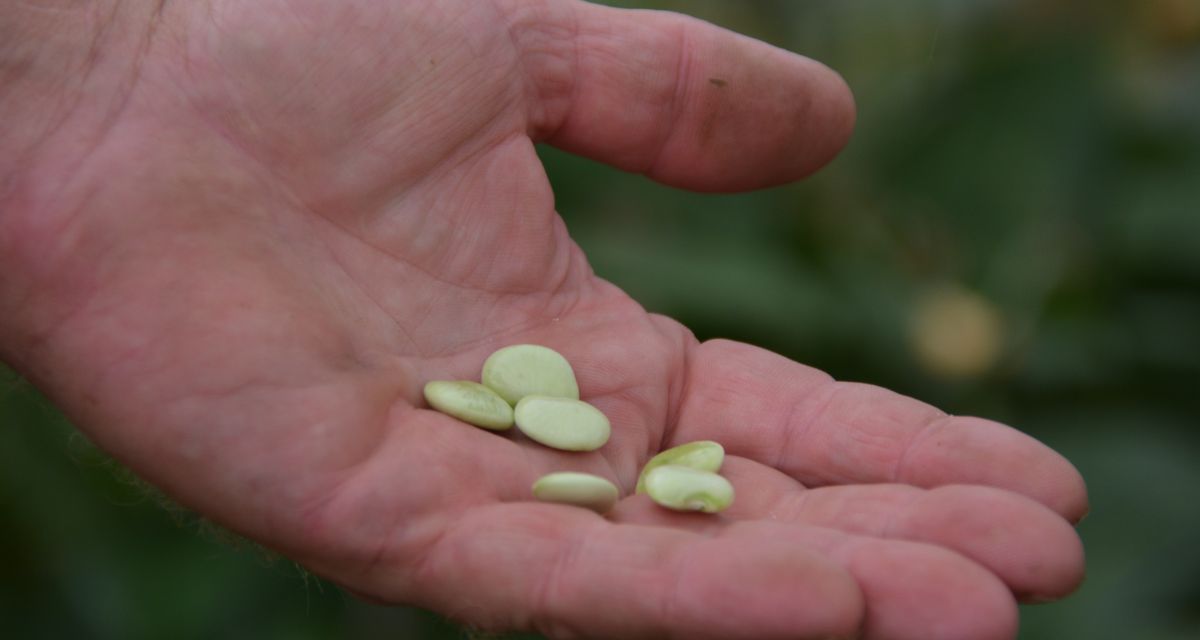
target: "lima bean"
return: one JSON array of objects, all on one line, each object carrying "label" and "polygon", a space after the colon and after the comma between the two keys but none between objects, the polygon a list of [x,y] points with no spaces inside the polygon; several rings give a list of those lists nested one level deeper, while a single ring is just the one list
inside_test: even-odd
[{"label": "lima bean", "polygon": [[724,452],[723,446],[716,442],[707,440],[687,443],[661,452],[650,459],[645,465],[640,473],[635,492],[639,494],[645,493],[645,479],[649,472],[658,467],[669,464],[686,466],[704,471],[715,472],[719,471],[723,462]]},{"label": "lima bean", "polygon": [[539,501],[569,504],[587,508],[602,514],[610,510],[617,501],[620,492],[613,483],[604,478],[590,474],[578,472],[556,472],[544,476],[533,484],[532,492]]},{"label": "lima bean", "polygon": [[493,353],[484,363],[481,376],[482,383],[493,390],[514,407],[525,395],[536,395],[579,399],[579,390],[573,369],[563,356],[550,348],[539,345],[521,344],[502,348]]},{"label": "lima bean", "polygon": [[599,448],[607,442],[611,434],[611,426],[606,416],[590,404],[575,399],[535,395],[528,395],[519,401],[514,412],[514,420],[519,430],[537,442],[553,448],[571,451],[591,451]]},{"label": "lima bean", "polygon": [[497,394],[483,385],[469,381],[432,381],[424,386],[424,395],[430,406],[439,411],[473,425],[486,429],[496,431],[508,430],[514,423],[514,413],[511,407]]},{"label": "lima bean", "polygon": [[673,510],[682,511],[701,511],[707,513],[719,512],[731,505],[734,499],[734,490],[729,481],[717,474],[679,465],[663,465],[652,470],[646,477],[646,491],[657,504]]}]

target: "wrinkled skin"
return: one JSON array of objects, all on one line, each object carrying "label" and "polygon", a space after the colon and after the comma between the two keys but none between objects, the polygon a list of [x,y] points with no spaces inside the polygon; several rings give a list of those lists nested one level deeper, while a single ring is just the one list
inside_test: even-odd
[{"label": "wrinkled skin", "polygon": [[[0,138],[0,355],[51,396],[96,443],[184,504],[372,600],[421,605],[484,629],[536,629],[553,637],[741,637],[1001,638],[1015,635],[1017,599],[1046,600],[1068,594],[1083,577],[1082,548],[1071,526],[1088,509],[1082,479],[1064,458],[1017,431],[980,419],[955,417],[879,388],[842,382],[752,346],[724,341],[699,343],[677,322],[648,312],[593,272],[559,218],[533,142],[546,142],[682,188],[731,192],[799,179],[830,159],[850,135],[854,104],[838,76],[816,63],[681,16],[609,9],[566,1],[214,1],[130,2],[48,10],[44,3],[1,8],[0,115],[10,127]],[[424,408],[419,390],[430,379],[474,379],[489,352],[524,341],[555,347],[575,365],[583,397],[611,417],[614,437],[597,453],[567,454],[538,446],[515,432],[486,433]],[[720,517],[672,514],[630,495],[606,519],[581,509],[530,502],[530,484],[543,473],[571,468],[607,476],[630,494],[641,465],[660,449],[698,439],[722,441],[738,502]]]}]

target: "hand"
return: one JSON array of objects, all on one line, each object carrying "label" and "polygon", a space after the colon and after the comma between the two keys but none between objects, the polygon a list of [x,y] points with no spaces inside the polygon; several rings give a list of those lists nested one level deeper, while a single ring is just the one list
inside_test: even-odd
[{"label": "hand", "polygon": [[[1082,550],[1070,524],[1087,510],[1082,478],[1062,457],[1013,429],[979,419],[955,417],[876,387],[847,383],[745,344],[696,341],[683,326],[645,310],[592,272],[553,209],[553,196],[532,144],[543,141],[682,188],[738,191],[798,179],[827,161],[847,140],[853,105],[839,77],[816,63],[677,15],[613,10],[571,1],[216,1],[192,3],[123,3],[117,27],[104,31],[69,104],[49,99],[33,74],[14,81],[26,117],[37,124],[0,216],[0,303],[17,311],[0,319],[0,351],[50,395],[97,443],[181,502],[366,597],[427,607],[478,627],[536,629],[553,637],[739,637],[996,638],[1015,634],[1017,599],[1050,599],[1069,593],[1082,578]],[[610,416],[614,437],[597,453],[569,454],[477,429],[423,408],[420,388],[430,379],[471,379],[494,348],[525,341],[552,346],[575,364],[583,397]],[[529,485],[543,473],[574,468],[610,477],[628,494],[644,461],[663,448],[698,439],[718,439],[730,453],[723,471],[739,492],[735,506],[718,517],[672,514],[631,495],[607,519],[581,509],[530,502]]]}]

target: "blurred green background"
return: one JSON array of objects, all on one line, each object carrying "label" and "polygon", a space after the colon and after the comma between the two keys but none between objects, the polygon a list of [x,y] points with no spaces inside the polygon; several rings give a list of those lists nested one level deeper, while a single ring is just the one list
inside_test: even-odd
[{"label": "blurred green background", "polygon": [[[1200,638],[1200,279],[1200,2],[1189,0],[1069,2],[980,0],[782,1],[616,3],[681,10],[824,61],[844,74],[859,99],[859,126],[850,147],[832,166],[803,184],[738,196],[702,196],[676,191],[544,148],[562,214],[599,274],[619,284],[651,310],[675,316],[701,336],[744,339],[850,379],[884,385],[961,413],[1004,420],[1051,444],[1078,465],[1090,484],[1093,512],[1080,528],[1089,555],[1089,577],[1079,593],[1064,602],[1023,608],[1022,638]],[[366,605],[159,500],[77,434],[36,392],[10,374],[0,374],[0,617],[6,637],[157,638],[459,638],[470,634],[424,611]]]}]

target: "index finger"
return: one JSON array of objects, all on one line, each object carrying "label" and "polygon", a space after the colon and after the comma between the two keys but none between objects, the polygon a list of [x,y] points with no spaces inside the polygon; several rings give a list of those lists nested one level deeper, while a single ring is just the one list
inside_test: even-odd
[{"label": "index finger", "polygon": [[683,386],[686,390],[666,446],[707,439],[720,441],[729,452],[773,466],[808,485],[894,482],[929,488],[950,484],[982,484],[1010,490],[1035,499],[1075,522],[1089,509],[1083,477],[1065,458],[1037,440],[1008,426],[982,419],[948,415],[925,403],[870,385],[836,382],[827,374],[750,345],[718,340],[694,346]]}]

